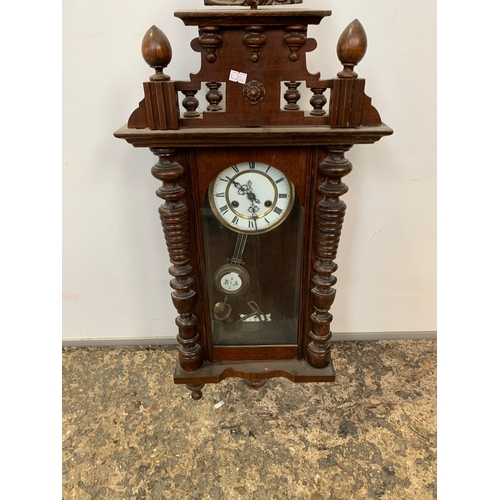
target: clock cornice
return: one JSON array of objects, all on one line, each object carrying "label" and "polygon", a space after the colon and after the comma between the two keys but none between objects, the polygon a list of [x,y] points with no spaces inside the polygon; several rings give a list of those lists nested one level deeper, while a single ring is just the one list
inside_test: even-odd
[{"label": "clock cornice", "polygon": [[206,25],[229,26],[233,27],[238,26],[251,26],[255,24],[269,26],[279,26],[297,23],[318,25],[324,18],[329,16],[333,13],[329,10],[293,9],[282,9],[268,8],[270,9],[246,10],[230,10],[226,9],[222,10],[178,10],[174,12],[174,16],[182,19],[186,26],[201,26]]}]

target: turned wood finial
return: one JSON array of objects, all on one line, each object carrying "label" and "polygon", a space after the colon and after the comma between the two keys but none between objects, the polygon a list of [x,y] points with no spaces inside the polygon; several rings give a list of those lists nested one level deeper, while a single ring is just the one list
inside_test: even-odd
[{"label": "turned wood finial", "polygon": [[340,78],[357,78],[358,74],[353,69],[363,58],[367,49],[367,38],[366,33],[361,23],[356,19],[345,28],[340,37],[337,46],[337,54],[340,61],[344,67],[344,69],[336,75]]},{"label": "turned wood finial", "polygon": [[172,48],[166,36],[160,29],[154,25],[145,33],[142,43],[141,51],[144,59],[148,65],[156,70],[156,73],[150,77],[150,81],[166,81],[170,80],[170,76],[164,74],[163,70],[170,63],[172,56]]}]

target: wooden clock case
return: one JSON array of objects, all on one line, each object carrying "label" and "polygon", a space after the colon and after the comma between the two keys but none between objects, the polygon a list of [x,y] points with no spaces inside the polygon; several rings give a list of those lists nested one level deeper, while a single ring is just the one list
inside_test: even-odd
[{"label": "wooden clock case", "polygon": [[[306,53],[316,49],[316,40],[307,37],[307,26],[320,23],[331,11],[282,8],[256,9],[230,10],[181,10],[174,13],[187,26],[198,26],[199,35],[190,45],[201,57],[201,70],[186,81],[173,81],[163,71],[173,56],[167,36],[154,26],[145,35],[142,46],[143,58],[156,71],[144,85],[144,97],[125,125],[114,134],[136,147],[148,147],[158,159],[151,172],[162,183],[156,194],[164,201],[159,210],[171,264],[172,300],[179,314],[177,318],[179,353],[174,382],[188,385],[194,399],[200,399],[203,384],[219,382],[226,377],[240,377],[251,387],[260,388],[268,378],[283,376],[295,382],[323,382],[336,380],[331,358],[330,308],[335,298],[335,261],[346,205],[340,198],[348,189],[341,179],[353,169],[344,155],[355,144],[370,144],[391,133],[364,92],[365,83],[353,69],[364,56],[367,45],[365,30],[357,20],[353,21],[340,36],[336,51],[344,68],[332,79],[322,79],[320,74],[310,74],[306,67]],[[213,344],[207,295],[212,284],[204,261],[201,211],[210,182],[225,167],[249,160],[274,165],[292,181],[304,215],[301,241],[300,306],[297,344],[279,345],[222,346]],[[200,113],[197,92],[206,92],[207,108]],[[309,93],[310,108],[304,109],[298,104],[301,94]],[[236,78],[246,78],[245,83],[230,80],[231,71],[237,71]]]}]

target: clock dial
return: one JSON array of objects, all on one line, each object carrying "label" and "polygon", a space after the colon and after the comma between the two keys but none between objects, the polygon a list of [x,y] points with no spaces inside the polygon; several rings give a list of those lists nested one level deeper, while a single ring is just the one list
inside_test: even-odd
[{"label": "clock dial", "polygon": [[293,185],[281,171],[270,165],[258,162],[244,162],[228,167],[215,178],[210,185],[209,198],[211,207],[218,220],[224,225],[237,232],[249,234],[260,234],[275,228],[284,221],[290,212],[293,205],[294,195]]}]

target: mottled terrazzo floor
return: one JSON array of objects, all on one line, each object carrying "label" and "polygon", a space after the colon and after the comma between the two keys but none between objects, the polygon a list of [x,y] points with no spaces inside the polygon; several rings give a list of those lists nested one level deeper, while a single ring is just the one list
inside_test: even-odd
[{"label": "mottled terrazzo floor", "polygon": [[[432,340],[403,341],[344,342],[334,343],[333,356],[338,381],[330,384],[295,384],[285,379],[271,379],[259,392],[248,388],[238,379],[227,379],[217,385],[206,385],[202,401],[193,401],[185,387],[172,384],[176,353],[172,347],[63,348],[63,500],[112,499],[156,500],[251,499],[353,500],[357,499],[424,500],[436,498],[436,342]],[[225,404],[217,409],[213,405],[221,401]]]}]

